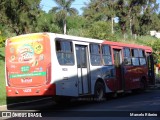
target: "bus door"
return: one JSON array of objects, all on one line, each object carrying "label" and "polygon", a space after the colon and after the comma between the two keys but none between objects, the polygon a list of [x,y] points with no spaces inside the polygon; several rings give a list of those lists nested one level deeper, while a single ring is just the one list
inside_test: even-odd
[{"label": "bus door", "polygon": [[75,47],[76,51],[77,67],[78,84],[78,89],[79,95],[82,95],[90,93],[90,82],[89,71],[88,56],[88,51],[87,53],[88,49],[86,48],[89,48],[85,45],[76,45]]},{"label": "bus door", "polygon": [[147,60],[148,72],[149,84],[154,85],[155,83],[155,79],[154,66],[154,62],[153,57],[151,53],[147,52]]},{"label": "bus door", "polygon": [[125,87],[125,83],[123,77],[123,73],[122,69],[123,71],[122,60],[122,49],[113,48],[113,53],[114,63],[116,71],[116,77],[117,81],[116,79],[117,82],[115,83],[118,91],[120,92],[120,91],[124,92],[123,91]]}]

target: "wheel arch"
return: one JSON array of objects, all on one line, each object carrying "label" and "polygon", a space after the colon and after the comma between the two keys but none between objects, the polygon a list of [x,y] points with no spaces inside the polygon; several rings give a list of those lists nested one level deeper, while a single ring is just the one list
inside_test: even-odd
[{"label": "wheel arch", "polygon": [[95,87],[97,82],[101,82],[104,86],[105,88],[105,93],[106,91],[106,85],[103,79],[101,78],[97,78],[96,82],[95,80],[94,89]]},{"label": "wheel arch", "polygon": [[146,76],[142,76],[140,79],[141,82],[143,82],[147,83],[147,77]]}]

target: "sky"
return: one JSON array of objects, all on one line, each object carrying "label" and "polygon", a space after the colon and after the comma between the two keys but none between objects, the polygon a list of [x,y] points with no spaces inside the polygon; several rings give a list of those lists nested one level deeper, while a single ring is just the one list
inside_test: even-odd
[{"label": "sky", "polygon": [[[57,6],[55,2],[53,1],[55,0],[42,0],[41,3],[42,9],[47,12],[53,7]],[[91,0],[75,0],[75,2],[73,2],[71,7],[73,7],[77,9],[79,13],[79,15],[82,15],[82,12],[84,12],[80,9],[86,5],[83,3],[87,3]]]},{"label": "sky", "polygon": [[[55,0],[42,0],[41,2],[41,6],[43,10],[47,12],[53,7],[57,6],[55,2],[53,1]],[[84,3],[86,2],[87,3],[91,0],[75,0],[75,2],[73,2],[73,3],[71,7],[72,7],[76,8],[79,12],[79,16],[80,14],[81,16],[83,11],[80,9],[86,5]],[[160,0],[156,0],[158,1],[156,2],[160,4]],[[160,11],[160,7],[159,10],[157,11]]]}]

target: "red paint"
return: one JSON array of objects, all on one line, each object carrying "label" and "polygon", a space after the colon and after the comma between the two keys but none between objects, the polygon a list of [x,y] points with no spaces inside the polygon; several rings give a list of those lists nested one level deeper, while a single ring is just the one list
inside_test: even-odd
[{"label": "red paint", "polygon": [[[46,34],[29,34],[27,35],[23,35],[11,38],[7,40],[7,44],[5,49],[6,57],[6,68],[7,90],[11,90],[13,92],[8,92],[7,95],[10,96],[26,96],[43,95],[48,95],[55,92],[55,90],[53,90],[53,86],[50,87],[51,79],[51,56],[50,39],[48,35]],[[15,94],[16,89],[19,93],[20,94]],[[45,89],[52,89],[52,91],[49,90],[45,91]],[[26,88],[26,92],[22,91]],[[35,90],[36,91],[38,92],[36,94]],[[41,90],[40,91],[40,92],[37,91]]]},{"label": "red paint", "polygon": [[[126,90],[136,89],[141,87],[140,85],[140,81],[142,77],[145,77],[148,83],[148,70],[147,65],[145,66],[141,66],[125,65],[124,67],[122,63],[120,67],[115,67],[116,76],[114,80],[114,78],[105,80],[106,84],[112,91],[123,90],[123,89]],[[122,62],[124,60],[123,55],[123,48],[127,47],[132,49],[133,48],[142,49],[146,52],[152,52],[152,48],[147,46],[138,45],[132,44],[128,44],[119,42],[105,41],[101,44],[106,44],[110,46],[111,48],[112,58],[112,62],[115,63],[114,58],[114,50],[120,51],[121,53],[122,58]]]},{"label": "red paint", "polygon": [[117,83],[116,85],[117,81],[115,78],[108,78],[110,79],[105,79],[105,82],[109,89],[114,92],[114,91],[118,90],[116,89],[117,87]]},{"label": "red paint", "polygon": [[[22,88],[16,87],[12,87],[6,86],[7,96],[11,97],[14,96],[12,97],[17,96],[52,96],[56,95],[56,85],[54,84],[48,84],[50,85],[46,85],[34,87],[20,87]],[[37,92],[38,91],[40,92]]]},{"label": "red paint", "polygon": [[111,45],[113,47],[114,45],[115,49],[117,46],[117,48],[121,47],[125,47],[134,48],[145,49],[146,52],[152,52],[152,48],[148,46],[139,45],[135,44],[129,44],[118,42],[116,42],[108,41],[107,40],[102,43],[103,44]]}]

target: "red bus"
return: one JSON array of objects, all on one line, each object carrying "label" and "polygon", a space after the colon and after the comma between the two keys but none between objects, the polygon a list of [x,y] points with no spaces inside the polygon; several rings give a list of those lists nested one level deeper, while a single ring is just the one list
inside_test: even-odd
[{"label": "red bus", "polygon": [[154,69],[152,52],[152,48],[146,46],[138,45],[126,44],[118,42],[113,42],[105,40],[100,40],[66,35],[51,33],[34,33],[30,34],[22,35],[10,38],[6,42],[5,52],[6,54],[6,89],[8,98],[26,97],[33,96],[50,96],[60,99],[64,97],[79,97],[91,95],[92,96],[99,100],[103,98],[106,93],[118,93],[130,91],[137,89],[146,89],[149,84],[154,84]]}]

